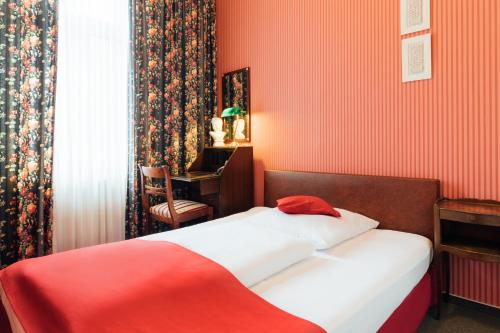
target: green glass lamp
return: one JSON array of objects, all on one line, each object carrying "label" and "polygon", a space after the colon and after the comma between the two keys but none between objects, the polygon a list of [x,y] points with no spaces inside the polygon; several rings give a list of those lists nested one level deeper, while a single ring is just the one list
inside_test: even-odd
[{"label": "green glass lamp", "polygon": [[228,117],[237,116],[241,115],[241,108],[237,107],[232,107],[224,109],[221,115],[222,118]]}]

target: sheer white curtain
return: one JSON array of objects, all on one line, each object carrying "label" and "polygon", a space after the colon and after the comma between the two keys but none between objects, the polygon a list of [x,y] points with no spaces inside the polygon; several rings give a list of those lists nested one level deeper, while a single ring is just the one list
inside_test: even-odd
[{"label": "sheer white curtain", "polygon": [[54,150],[54,250],[60,251],[124,239],[125,214],[127,178],[128,83],[129,53],[129,0],[60,0],[59,5],[59,25],[57,93],[55,121]]}]

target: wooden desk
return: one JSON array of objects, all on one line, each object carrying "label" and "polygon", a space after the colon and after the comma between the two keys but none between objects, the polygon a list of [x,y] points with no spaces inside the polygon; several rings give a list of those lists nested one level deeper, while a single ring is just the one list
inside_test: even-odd
[{"label": "wooden desk", "polygon": [[208,171],[196,171],[192,172],[189,172],[175,176],[172,176],[171,179],[174,180],[185,182],[195,182],[207,180],[212,179],[216,179],[220,177],[216,172]]},{"label": "wooden desk", "polygon": [[[206,147],[203,152],[199,155],[186,174],[177,175],[171,177],[174,190],[178,189],[187,194],[187,198],[194,201],[206,203],[214,208],[214,217],[222,217],[248,210],[253,207],[253,148],[250,146],[239,146],[237,147],[224,147],[220,148]],[[223,166],[223,170],[216,172]]]},{"label": "wooden desk", "polygon": [[434,235],[435,243],[435,254],[437,262],[438,272],[437,276],[438,310],[442,298],[443,284],[445,292],[445,301],[449,296],[450,281],[449,262],[449,255],[451,254],[479,261],[500,262],[500,203],[491,201],[467,200],[443,200],[436,203],[435,208]]}]

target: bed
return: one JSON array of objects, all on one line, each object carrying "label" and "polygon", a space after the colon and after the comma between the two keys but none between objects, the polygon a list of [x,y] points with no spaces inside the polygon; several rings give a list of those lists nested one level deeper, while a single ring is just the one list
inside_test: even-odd
[{"label": "bed", "polygon": [[[148,236],[138,240],[150,244],[174,244],[212,260],[228,270],[249,293],[251,309],[242,307],[242,312],[236,312],[230,316],[239,316],[239,330],[226,330],[220,326],[215,331],[276,332],[283,315],[289,315],[290,325],[297,332],[414,332],[431,304],[432,230],[433,204],[439,197],[439,182],[434,180],[279,171],[265,171],[265,207],[258,207],[246,212],[188,228]],[[294,194],[307,194],[320,196],[336,207],[341,207],[367,216],[380,222],[379,227],[327,249],[316,251],[303,242],[290,242],[279,234],[255,228],[249,223],[274,207],[277,199]],[[2,288],[2,299],[15,333],[28,331],[21,324]],[[274,311],[274,318],[259,328],[255,320],[266,322],[265,317],[253,318],[261,305]],[[188,320],[196,327],[192,320],[212,320],[198,315],[177,324],[183,326]],[[230,312],[235,309],[220,306],[220,312]],[[88,253],[77,260],[92,260]],[[74,261],[77,255],[69,253],[69,261]],[[211,331],[206,324],[200,331]],[[96,247],[92,250],[99,255],[101,250]],[[220,316],[223,324],[228,316]],[[138,303],[149,305],[146,299]],[[194,327],[185,331],[196,332]],[[244,233],[246,238],[237,238]],[[258,300],[251,297],[258,294]],[[131,331],[141,331],[140,327]],[[124,328],[115,331],[128,331]],[[157,263],[150,262],[148,267]],[[206,295],[213,299],[213,294]]]}]

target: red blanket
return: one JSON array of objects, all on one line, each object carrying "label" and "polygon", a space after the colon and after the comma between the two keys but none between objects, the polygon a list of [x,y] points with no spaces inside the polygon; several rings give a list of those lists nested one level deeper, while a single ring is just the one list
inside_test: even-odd
[{"label": "red blanket", "polygon": [[321,328],[307,321],[284,312],[263,300],[241,284],[233,275],[220,265],[183,247],[171,243],[135,240],[121,242],[87,248],[20,262],[2,271],[0,275],[0,281],[12,308],[26,333],[47,332],[174,332],[178,333],[243,332],[306,332],[317,333],[324,332]]}]

